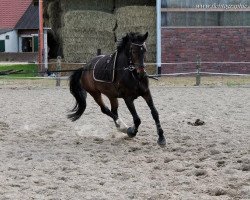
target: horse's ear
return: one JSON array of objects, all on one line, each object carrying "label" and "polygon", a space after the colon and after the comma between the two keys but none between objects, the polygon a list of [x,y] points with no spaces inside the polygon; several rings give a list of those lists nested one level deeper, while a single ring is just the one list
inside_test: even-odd
[{"label": "horse's ear", "polygon": [[143,41],[147,41],[146,40],[148,36],[148,32],[147,31],[143,37]]}]

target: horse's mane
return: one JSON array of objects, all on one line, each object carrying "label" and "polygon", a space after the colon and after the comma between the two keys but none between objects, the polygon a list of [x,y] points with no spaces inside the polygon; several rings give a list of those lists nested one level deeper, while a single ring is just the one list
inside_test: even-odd
[{"label": "horse's mane", "polygon": [[119,52],[125,49],[126,46],[128,42],[137,43],[138,43],[142,42],[143,38],[143,35],[137,32],[129,32],[131,33],[127,33],[126,36],[122,37],[119,41],[118,39],[117,46],[117,51]]}]

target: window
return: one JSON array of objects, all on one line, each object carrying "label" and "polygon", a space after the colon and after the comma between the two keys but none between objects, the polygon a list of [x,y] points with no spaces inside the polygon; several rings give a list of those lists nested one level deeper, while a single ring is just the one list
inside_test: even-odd
[{"label": "window", "polygon": [[5,52],[5,40],[0,40],[0,52]]},{"label": "window", "polygon": [[6,35],[5,38],[7,41],[9,39],[9,35]]},{"label": "window", "polygon": [[21,38],[21,50],[22,48],[21,52],[38,52],[38,36],[34,35],[22,35]]},{"label": "window", "polygon": [[162,0],[162,26],[224,26],[250,26],[250,1],[242,0],[243,1],[233,0],[180,0]]},{"label": "window", "polygon": [[22,37],[22,52],[32,52],[32,37]]}]

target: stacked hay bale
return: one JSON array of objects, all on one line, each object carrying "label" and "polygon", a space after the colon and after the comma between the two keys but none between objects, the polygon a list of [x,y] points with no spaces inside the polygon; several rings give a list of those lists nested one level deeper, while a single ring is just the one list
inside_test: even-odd
[{"label": "stacked hay bale", "polygon": [[113,15],[108,13],[96,11],[68,11],[64,16],[64,22],[65,26],[62,28],[63,48],[64,57],[67,62],[85,62],[92,58],[92,57],[96,55],[97,49],[101,49],[103,54],[108,54],[113,52],[115,48],[115,42],[113,29],[114,29],[116,23]]},{"label": "stacked hay bale", "polygon": [[116,25],[116,21],[111,11],[113,8],[113,0],[105,0],[101,1],[93,0],[87,0],[83,1],[77,0],[72,1],[67,0],[63,0],[61,3],[64,13],[62,17],[62,34],[63,52],[65,61],[70,62],[86,62],[96,55],[97,49],[101,49],[103,54],[107,54],[112,53],[115,49],[115,42],[114,29]]},{"label": "stacked hay bale", "polygon": [[100,11],[105,12],[112,13],[114,9],[114,0],[61,0],[61,6],[65,12],[75,10],[89,10]]},{"label": "stacked hay bale", "polygon": [[148,51],[147,62],[155,62],[156,40],[156,30],[155,32],[156,23],[155,0],[130,0],[126,1],[120,0],[53,0],[47,0],[46,6],[48,11],[48,18],[47,22],[56,34],[60,45],[61,43],[64,59],[68,62],[86,62],[94,56],[96,55],[97,49],[101,49],[103,54],[108,54],[113,52],[116,49],[115,38],[119,39],[129,32],[139,32],[144,33],[148,30],[149,36],[147,43]]},{"label": "stacked hay bale", "polygon": [[147,48],[148,48],[147,57],[147,62],[155,62],[156,60],[156,12],[155,7],[151,6],[125,6],[123,7],[117,8],[115,14],[116,15],[117,23],[116,35],[118,39],[124,36],[125,33],[133,31],[134,32],[146,33],[147,31],[149,32],[149,36],[146,42]]}]

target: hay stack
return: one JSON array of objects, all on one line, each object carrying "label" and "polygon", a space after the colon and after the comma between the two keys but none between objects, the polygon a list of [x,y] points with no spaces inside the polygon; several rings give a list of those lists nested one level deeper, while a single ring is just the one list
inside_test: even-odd
[{"label": "hay stack", "polygon": [[105,12],[112,13],[114,8],[114,0],[61,0],[61,6],[65,12],[69,11],[78,10],[88,10],[101,11]]},{"label": "hay stack", "polygon": [[149,32],[149,36],[146,43],[147,45],[148,50],[147,57],[147,62],[155,62],[156,60],[156,12],[155,7],[147,6],[126,6],[124,7],[118,8],[115,13],[117,21],[118,26],[116,30],[116,35],[118,39],[124,36],[125,33],[133,31],[134,32],[146,33],[147,30]]},{"label": "hay stack", "polygon": [[109,31],[114,29],[115,25],[115,21],[112,14],[107,13],[103,12],[93,11],[70,11],[66,13],[64,17],[64,21],[65,25],[69,28],[91,29],[98,30],[107,30]]},{"label": "hay stack", "polygon": [[[62,41],[63,49],[63,54],[66,61],[71,62],[85,62],[96,55],[97,48],[100,48],[104,54],[112,53],[115,49],[115,35],[118,40],[130,31],[145,33],[147,30],[149,33],[149,37],[147,41],[148,53],[148,62],[155,62],[156,40],[156,33],[155,31],[156,23],[155,0],[127,0],[129,1],[117,0],[60,0],[61,16],[61,28],[58,27],[58,32],[60,32],[60,37]],[[114,7],[118,8],[114,11]]]},{"label": "hay stack", "polygon": [[62,29],[63,51],[64,57],[67,62],[85,62],[92,58],[92,57],[96,55],[97,49],[101,49],[103,54],[108,54],[113,52],[115,48],[114,35],[113,29],[114,29],[116,22],[113,15],[105,12],[93,11],[68,11],[64,16],[64,25],[65,25]]}]

